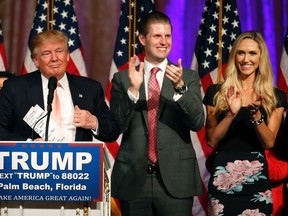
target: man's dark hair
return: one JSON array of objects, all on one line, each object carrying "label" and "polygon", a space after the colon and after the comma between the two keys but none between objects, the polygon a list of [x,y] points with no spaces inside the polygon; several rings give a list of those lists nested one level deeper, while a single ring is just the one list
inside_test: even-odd
[{"label": "man's dark hair", "polygon": [[154,12],[149,13],[143,18],[142,19],[139,24],[138,31],[139,29],[139,34],[141,34],[145,36],[148,34],[148,29],[150,24],[155,23],[162,23],[169,24],[171,27],[171,31],[172,29],[172,27],[171,22],[169,17],[165,14],[161,12],[157,11],[152,11]]}]

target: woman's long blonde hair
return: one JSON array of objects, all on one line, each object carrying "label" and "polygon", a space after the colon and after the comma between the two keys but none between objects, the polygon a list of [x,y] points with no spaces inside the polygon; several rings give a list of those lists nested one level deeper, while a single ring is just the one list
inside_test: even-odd
[{"label": "woman's long blonde hair", "polygon": [[269,55],[267,47],[265,42],[262,36],[259,32],[253,31],[249,31],[243,33],[238,36],[233,45],[225,72],[225,80],[222,85],[219,91],[215,96],[214,100],[215,104],[215,113],[218,117],[221,113],[229,111],[228,105],[225,99],[225,95],[227,91],[230,86],[234,86],[236,91],[242,91],[242,81],[239,73],[235,63],[235,60],[239,45],[244,39],[251,39],[257,42],[261,52],[260,57],[259,67],[256,72],[256,78],[254,84],[254,90],[257,95],[261,95],[262,99],[262,106],[265,110],[267,112],[268,118],[276,107],[277,102],[274,90],[273,79],[273,73]]}]

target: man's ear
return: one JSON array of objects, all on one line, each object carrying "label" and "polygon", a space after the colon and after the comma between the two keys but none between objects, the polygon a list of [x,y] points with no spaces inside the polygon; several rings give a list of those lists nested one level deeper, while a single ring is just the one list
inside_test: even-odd
[{"label": "man's ear", "polygon": [[33,61],[33,62],[36,67],[38,68],[39,66],[38,60],[35,58],[31,60]]},{"label": "man's ear", "polygon": [[140,43],[141,43],[142,46],[145,46],[146,39],[144,35],[140,34],[139,34],[138,38]]}]

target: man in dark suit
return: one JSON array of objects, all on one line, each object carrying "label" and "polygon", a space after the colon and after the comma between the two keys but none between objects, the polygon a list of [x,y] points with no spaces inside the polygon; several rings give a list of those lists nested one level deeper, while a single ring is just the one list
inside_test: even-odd
[{"label": "man in dark suit", "polygon": [[[139,27],[139,40],[145,50],[146,55],[145,60],[136,67],[136,55],[130,59],[128,70],[115,73],[112,82],[111,98],[110,102],[111,110],[117,115],[123,135],[121,144],[113,167],[111,184],[112,196],[120,200],[122,216],[191,216],[193,197],[202,193],[201,180],[195,151],[191,142],[190,131],[199,131],[203,126],[205,117],[201,98],[199,78],[197,72],[182,68],[181,58],[178,60],[178,64],[174,65],[167,60],[172,44],[172,29],[169,17],[162,13],[154,11],[141,21]],[[150,156],[149,144],[154,139],[151,137],[153,124],[149,117],[151,111],[156,108],[149,108],[151,91],[149,87],[150,72],[153,67],[157,67],[156,78],[161,91],[155,101],[160,100],[157,107],[156,140],[156,157]]]},{"label": "man in dark suit", "polygon": [[114,115],[109,109],[105,102],[102,87],[98,82],[88,78],[69,74],[66,70],[69,58],[68,43],[68,39],[64,33],[60,31],[53,30],[40,33],[33,38],[30,44],[31,57],[34,63],[39,70],[22,76],[16,76],[6,81],[1,91],[0,104],[0,140],[5,141],[23,141],[31,139],[38,141],[42,141],[45,139],[34,132],[32,133],[32,128],[23,119],[31,107],[38,104],[43,110],[47,110],[48,81],[51,76],[56,77],[60,87],[57,90],[60,101],[61,115],[60,124],[66,139],[63,141],[92,141],[93,136],[99,140],[109,142],[117,139],[120,133],[120,129]]},{"label": "man in dark suit", "polygon": [[13,75],[14,77],[14,74],[9,72],[10,71],[0,71],[0,91],[3,86],[4,81],[12,77]]}]

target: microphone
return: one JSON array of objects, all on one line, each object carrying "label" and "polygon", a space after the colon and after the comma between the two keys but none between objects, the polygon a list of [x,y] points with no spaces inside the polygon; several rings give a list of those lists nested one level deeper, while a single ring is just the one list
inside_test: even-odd
[{"label": "microphone", "polygon": [[47,111],[50,112],[52,111],[52,103],[54,96],[54,92],[57,86],[57,81],[56,77],[53,76],[49,78],[48,85],[48,89],[47,104]]},{"label": "microphone", "polygon": [[50,77],[48,83],[48,91],[49,89],[47,100],[47,117],[45,131],[45,141],[48,141],[48,132],[51,111],[52,111],[52,103],[54,95],[54,92],[57,86],[57,81],[56,77],[52,76],[54,77]]},{"label": "microphone", "polygon": [[53,76],[54,77],[50,77],[48,81],[48,88],[47,105],[47,113],[38,119],[33,126],[31,135],[32,141],[34,138],[34,131],[36,126],[43,118],[47,116],[45,132],[45,141],[48,141],[48,132],[50,116],[52,109],[52,104],[54,96],[54,92],[57,86],[57,78]]}]

